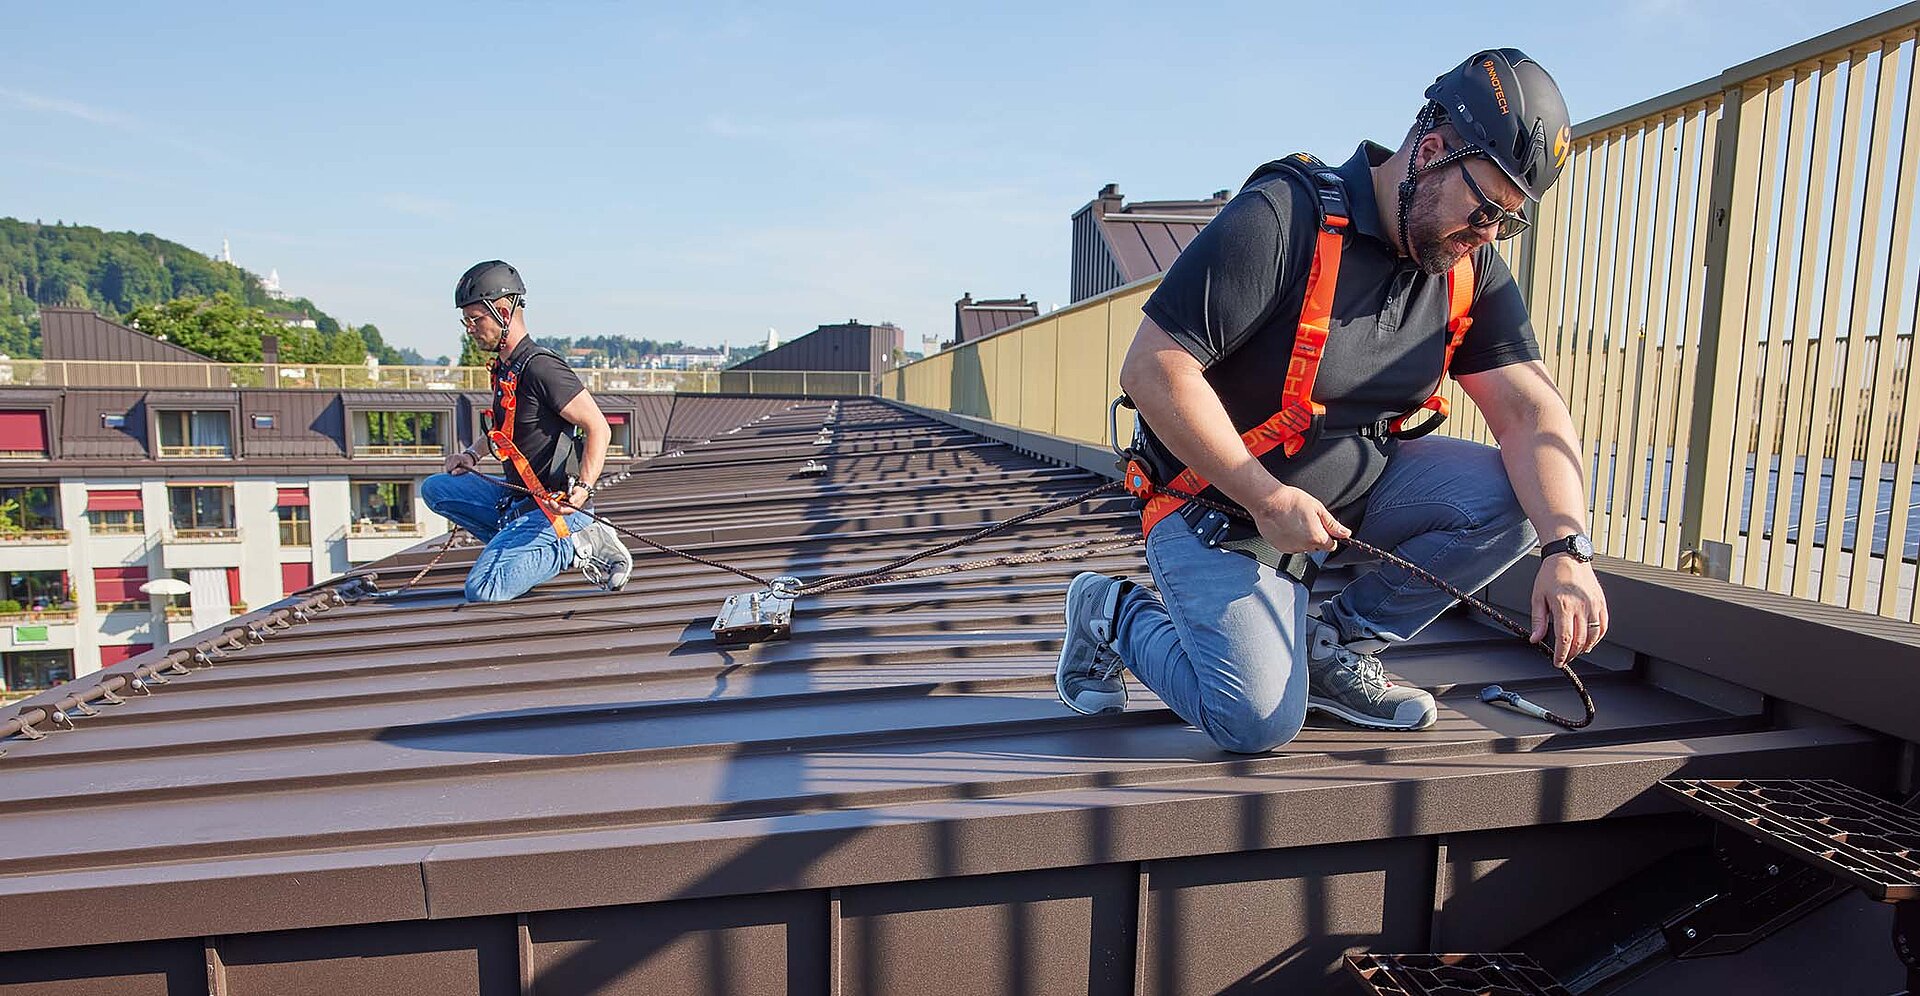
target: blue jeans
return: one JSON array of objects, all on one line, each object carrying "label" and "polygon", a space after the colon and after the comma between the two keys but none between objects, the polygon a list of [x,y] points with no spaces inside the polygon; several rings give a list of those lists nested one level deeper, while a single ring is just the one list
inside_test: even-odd
[{"label": "blue jeans", "polygon": [[[1306,589],[1247,556],[1203,545],[1183,518],[1170,515],[1154,527],[1145,551],[1160,596],[1135,588],[1122,606],[1115,644],[1127,667],[1174,711],[1230,752],[1256,753],[1290,742],[1304,723],[1307,694],[1304,642],[1310,598]],[[1496,448],[1446,437],[1430,436],[1402,443],[1370,494],[1368,510],[1356,537],[1410,561],[1468,591],[1482,587],[1532,549],[1536,535],[1517,502]],[[1387,563],[1364,573],[1321,606],[1318,617],[1339,628],[1343,643],[1371,653],[1414,636],[1452,605],[1453,598]],[[1362,556],[1342,551],[1329,564],[1368,563]]]},{"label": "blue jeans", "polygon": [[[470,602],[508,602],[573,565],[576,555],[572,540],[559,538],[544,514],[527,499],[512,509],[502,509],[501,500],[507,497],[523,497],[476,473],[456,475],[442,473],[430,476],[421,483],[421,496],[429,508],[470,532],[486,544],[466,578],[464,592]],[[581,511],[565,516],[569,529],[579,531],[594,521]]]}]

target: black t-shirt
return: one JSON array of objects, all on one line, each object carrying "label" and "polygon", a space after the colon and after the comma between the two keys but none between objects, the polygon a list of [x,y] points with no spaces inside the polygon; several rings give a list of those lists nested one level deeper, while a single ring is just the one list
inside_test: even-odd
[{"label": "black t-shirt", "polygon": [[[1316,241],[1319,199],[1304,180],[1289,170],[1275,169],[1257,174],[1175,260],[1143,311],[1200,362],[1236,429],[1243,432],[1277,413]],[[1329,333],[1312,397],[1326,407],[1329,429],[1353,428],[1405,413],[1431,396],[1440,380],[1447,336],[1447,277],[1426,275],[1388,243],[1368,170],[1392,154],[1378,145],[1365,143],[1338,169],[1352,216],[1340,263]],[[1540,358],[1525,305],[1509,269],[1489,245],[1476,250],[1473,324],[1450,363],[1454,377]],[[1330,431],[1319,444],[1289,459],[1276,447],[1261,460],[1280,481],[1307,491],[1337,513],[1358,510],[1398,443]],[[1160,480],[1168,480],[1183,466],[1145,426],[1146,452]]]},{"label": "black t-shirt", "polygon": [[[567,474],[566,454],[558,451],[562,437],[572,432],[573,427],[559,412],[584,389],[576,373],[556,354],[539,346],[529,337],[522,340],[506,359],[508,366],[519,363],[513,440],[549,489],[559,489],[565,487]],[[504,411],[496,395],[493,412],[494,424],[503,427]],[[517,475],[510,473],[508,478],[517,480]]]}]

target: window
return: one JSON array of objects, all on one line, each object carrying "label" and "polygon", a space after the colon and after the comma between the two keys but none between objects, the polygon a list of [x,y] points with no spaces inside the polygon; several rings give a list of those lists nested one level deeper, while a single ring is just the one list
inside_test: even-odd
[{"label": "window", "polygon": [[69,581],[65,571],[22,571],[0,572],[0,613],[9,615],[22,613],[36,617],[47,614],[70,615],[73,611]]},{"label": "window", "polygon": [[267,430],[275,428],[276,421],[274,414],[251,414],[250,419],[252,427],[257,430]]},{"label": "window", "polygon": [[445,420],[440,413],[404,411],[361,411],[353,413],[353,457],[437,457],[445,454],[443,427]]},{"label": "window", "polygon": [[146,567],[103,567],[94,569],[94,580],[96,601],[101,610],[106,611],[121,608],[133,608],[146,609],[149,605],[148,595],[139,589],[149,581]]},{"label": "window", "polygon": [[233,490],[229,485],[183,485],[168,487],[171,522],[175,538],[183,539],[237,539],[234,515]]},{"label": "window", "polygon": [[624,412],[605,413],[611,432],[611,437],[608,452],[608,457],[622,457],[631,455],[629,415]]},{"label": "window", "polygon": [[119,429],[124,429],[126,422],[126,417],[124,414],[102,413],[100,417],[102,428]]},{"label": "window", "polygon": [[310,500],[308,492],[305,488],[278,488],[277,513],[279,521],[279,545],[284,546],[307,546],[311,545]]},{"label": "window", "polygon": [[109,534],[145,534],[142,494],[136,489],[117,489],[113,490],[95,490],[88,493],[87,513],[93,532]]},{"label": "window", "polygon": [[282,585],[283,595],[290,595],[313,585],[313,571],[311,562],[281,563]]},{"label": "window", "polygon": [[72,679],[73,674],[72,650],[12,651],[3,655],[5,685],[7,691],[27,691],[49,688]]},{"label": "window", "polygon": [[61,527],[56,486],[49,484],[0,486],[0,536],[19,538],[64,538]]},{"label": "window", "polygon": [[376,482],[353,482],[350,486],[353,523],[350,531],[354,535],[409,534],[415,531],[414,518],[413,483],[403,481],[380,481]]},{"label": "window", "polygon": [[223,410],[210,411],[161,411],[157,413],[160,445],[158,455],[163,458],[229,458],[232,454],[231,442],[232,438],[230,413]]},{"label": "window", "polygon": [[0,410],[0,460],[45,460],[48,456],[48,435],[46,429],[46,412],[42,410]]}]

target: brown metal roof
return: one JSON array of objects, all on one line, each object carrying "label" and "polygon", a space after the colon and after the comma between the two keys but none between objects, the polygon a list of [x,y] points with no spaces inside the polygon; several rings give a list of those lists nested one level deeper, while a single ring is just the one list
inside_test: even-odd
[{"label": "brown metal roof", "polygon": [[[1145,574],[1135,550],[1083,562],[1007,567],[802,599],[790,642],[717,648],[708,627],[724,596],[752,587],[735,577],[643,550],[627,590],[608,596],[568,572],[509,605],[463,604],[459,584],[475,552],[457,548],[410,593],[331,607],[276,629],[170,681],[34,742],[12,739],[0,764],[0,892],[32,912],[30,925],[0,935],[4,951],[114,942],[120,958],[0,960],[0,981],[169,979],[198,959],[233,992],[419,991],[828,992],[1213,992],[1241,984],[1327,986],[1345,949],[1424,950],[1437,938],[1517,937],[1658,855],[1699,841],[1691,821],[1648,790],[1660,778],[1822,775],[1871,785],[1892,769],[1888,740],[1814,715],[1788,715],[1738,687],[1614,645],[1582,667],[1601,709],[1593,728],[1574,734],[1478,702],[1477,689],[1495,680],[1559,711],[1578,710],[1537,653],[1465,618],[1449,616],[1386,658],[1389,670],[1440,697],[1438,725],[1400,736],[1315,724],[1284,749],[1254,758],[1223,753],[1139,688],[1124,716],[1081,718],[1057,703],[1052,686],[1063,586],[1078,569]],[[674,420],[740,427],[656,460],[602,494],[603,511],[650,536],[761,573],[813,577],[871,566],[1089,487],[1092,475],[875,401],[840,402],[831,444],[816,445],[829,402],[680,398]],[[932,562],[950,562],[1138,529],[1126,501],[1106,501],[1079,514],[1042,519]],[[389,589],[430,556],[426,546],[381,569]],[[103,679],[97,674],[28,701],[27,713]],[[1572,846],[1617,856],[1582,864]]]},{"label": "brown metal roof", "polygon": [[955,343],[962,343],[974,340],[1035,317],[1039,314],[1039,304],[1029,300],[1023,293],[1019,298],[974,300],[969,292],[955,303]]}]

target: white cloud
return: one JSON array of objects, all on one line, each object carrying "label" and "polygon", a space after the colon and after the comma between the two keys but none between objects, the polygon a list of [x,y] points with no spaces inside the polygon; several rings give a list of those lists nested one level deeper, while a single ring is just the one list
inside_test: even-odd
[{"label": "white cloud", "polygon": [[131,120],[116,112],[75,101],[4,88],[0,88],[0,99],[29,110],[68,116],[92,123],[124,128],[131,126]]}]

